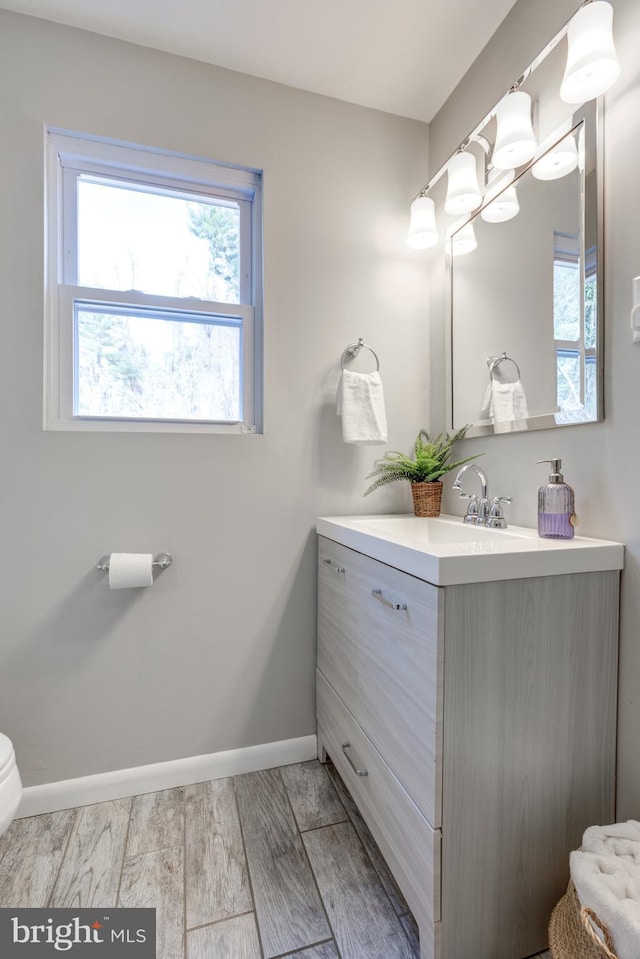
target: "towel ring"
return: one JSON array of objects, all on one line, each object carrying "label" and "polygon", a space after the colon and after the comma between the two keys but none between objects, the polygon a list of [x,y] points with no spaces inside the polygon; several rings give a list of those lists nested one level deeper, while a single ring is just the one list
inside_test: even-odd
[{"label": "towel ring", "polygon": [[490,380],[493,380],[493,376],[495,368],[505,361],[512,363],[514,365],[517,372],[517,378],[516,382],[520,381],[521,377],[520,368],[516,362],[504,352],[497,356],[492,356],[487,358],[487,364],[489,368],[489,372]]},{"label": "towel ring", "polygon": [[363,348],[369,351],[375,359],[376,363],[376,371],[379,371],[380,367],[379,359],[373,348],[364,343],[363,338],[359,338],[357,344],[354,344],[345,349],[341,358],[341,369],[345,370],[345,362],[349,359],[354,359],[360,352]]}]

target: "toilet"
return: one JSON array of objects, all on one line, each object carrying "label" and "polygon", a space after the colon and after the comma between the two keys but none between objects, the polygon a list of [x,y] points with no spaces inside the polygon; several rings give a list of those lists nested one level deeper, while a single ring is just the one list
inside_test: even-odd
[{"label": "toilet", "polygon": [[20,803],[22,795],[22,785],[11,740],[5,735],[0,732],[0,836],[7,830],[13,819]]}]

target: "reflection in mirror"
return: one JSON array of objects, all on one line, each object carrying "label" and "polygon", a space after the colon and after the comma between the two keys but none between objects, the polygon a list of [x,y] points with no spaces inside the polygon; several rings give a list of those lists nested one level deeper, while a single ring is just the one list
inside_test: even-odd
[{"label": "reflection in mirror", "polygon": [[[598,288],[597,105],[587,104],[568,126],[568,132],[551,139],[548,149],[516,176],[503,174],[488,195],[482,210],[452,233],[450,250],[452,426],[472,424],[468,436],[529,430],[594,421],[602,417],[601,374],[602,359]],[[461,241],[473,229],[476,245],[466,253]]]}]

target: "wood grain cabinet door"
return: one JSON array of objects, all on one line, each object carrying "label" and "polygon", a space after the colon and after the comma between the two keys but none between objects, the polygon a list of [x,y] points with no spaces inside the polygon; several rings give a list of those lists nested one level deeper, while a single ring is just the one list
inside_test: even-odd
[{"label": "wood grain cabinet door", "polygon": [[441,825],[442,698],[443,672],[443,642],[442,589],[366,557],[360,557],[359,600],[358,606],[359,636],[358,644],[360,693],[358,721],[418,807],[435,829]]},{"label": "wood grain cabinet door", "polygon": [[431,939],[440,918],[440,876],[441,832],[433,829],[336,694],[318,670],[317,681],[319,744],[326,749],[370,828],[388,864],[399,883],[424,935]]},{"label": "wood grain cabinet door", "polygon": [[356,717],[359,713],[360,688],[359,671],[359,636],[360,630],[357,612],[357,598],[360,592],[358,563],[361,555],[322,537],[319,539],[318,560],[318,633],[317,666],[342,700]]},{"label": "wood grain cabinet door", "polygon": [[441,824],[442,688],[443,684],[443,590],[322,537],[319,543],[318,627],[318,667],[434,829]]}]

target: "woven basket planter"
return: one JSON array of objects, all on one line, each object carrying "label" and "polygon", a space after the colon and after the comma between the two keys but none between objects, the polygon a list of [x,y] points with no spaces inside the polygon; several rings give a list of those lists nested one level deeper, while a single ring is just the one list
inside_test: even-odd
[{"label": "woven basket planter", "polygon": [[443,493],[443,483],[440,481],[433,482],[411,483],[415,515],[422,517],[436,517],[440,515],[442,497]]},{"label": "woven basket planter", "polygon": [[[549,945],[553,959],[613,959],[617,959],[609,933],[606,927],[591,910],[581,905],[572,882],[570,881],[566,893],[554,908],[549,925]],[[604,942],[595,930],[599,929]]]}]

